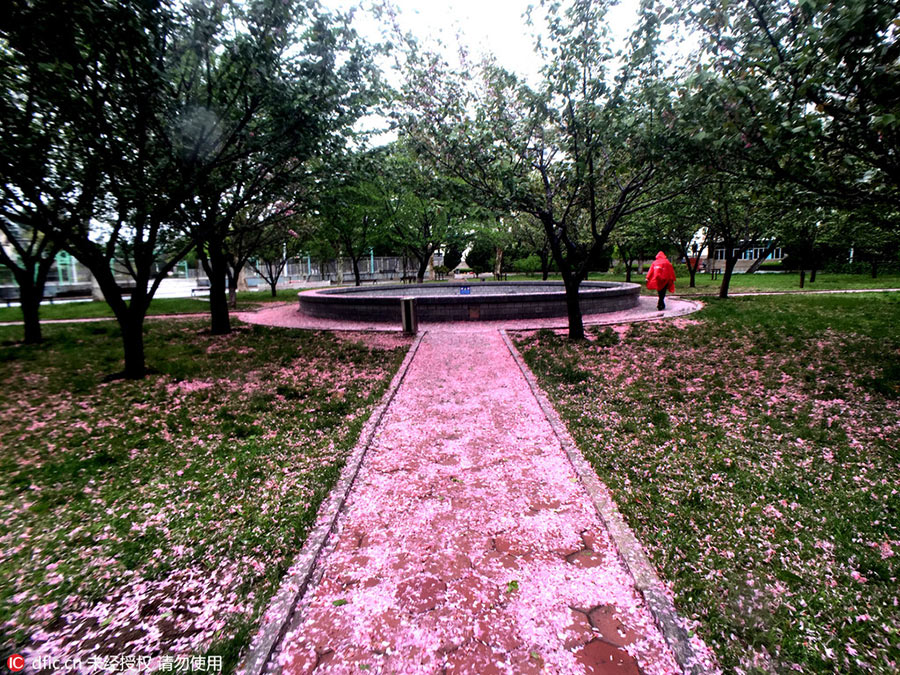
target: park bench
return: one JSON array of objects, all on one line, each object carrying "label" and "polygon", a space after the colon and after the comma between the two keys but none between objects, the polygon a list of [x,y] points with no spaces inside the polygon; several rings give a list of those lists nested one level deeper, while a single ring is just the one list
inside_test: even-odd
[{"label": "park bench", "polygon": [[716,268],[714,267],[711,271],[711,280],[716,280],[719,275],[721,275],[722,272],[721,268]]},{"label": "park bench", "polygon": [[7,306],[10,307],[12,300],[18,300],[19,296],[18,286],[2,286],[0,289],[0,301],[5,301]]},{"label": "park bench", "polygon": [[411,284],[416,282],[417,278],[415,275],[405,275],[401,277],[401,283],[409,283]]},{"label": "park bench", "polygon": [[208,278],[197,278],[197,286],[191,290],[191,296],[193,297],[198,294],[210,293],[210,282]]},{"label": "park bench", "polygon": [[[0,301],[4,301],[9,308],[13,301],[20,301],[20,294],[17,286],[4,286],[0,288]],[[49,284],[44,286],[43,296],[43,300],[48,300],[52,303],[54,298],[59,297],[59,287],[54,284]]]},{"label": "park bench", "polygon": [[[360,276],[360,284],[369,283],[375,284],[378,280],[374,277],[370,277]],[[355,284],[355,277],[349,276],[344,278],[343,283],[344,285],[349,284]],[[336,279],[330,279],[329,281],[331,285],[335,285],[339,283]]]}]

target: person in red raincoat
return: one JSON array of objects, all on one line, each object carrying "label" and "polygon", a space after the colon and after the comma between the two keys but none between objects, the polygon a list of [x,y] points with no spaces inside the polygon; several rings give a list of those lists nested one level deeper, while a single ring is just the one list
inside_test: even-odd
[{"label": "person in red raincoat", "polygon": [[661,250],[657,255],[646,276],[647,288],[658,292],[658,302],[657,309],[661,311],[665,309],[665,304],[664,300],[667,291],[674,292],[675,288],[674,284],[676,277],[673,266]]}]

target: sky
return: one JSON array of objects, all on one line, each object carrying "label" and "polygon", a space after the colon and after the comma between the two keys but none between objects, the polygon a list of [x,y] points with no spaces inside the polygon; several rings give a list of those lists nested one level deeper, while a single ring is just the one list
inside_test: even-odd
[{"label": "sky", "polygon": [[[459,43],[467,48],[469,62],[477,63],[482,54],[492,53],[500,64],[520,76],[533,86],[539,85],[542,62],[535,50],[535,31],[543,27],[538,0],[391,0],[398,11],[398,23],[403,31],[412,33],[420,41],[432,47],[442,42],[441,52],[451,64],[457,64]],[[635,23],[640,0],[621,0],[607,15],[616,50],[622,48]],[[353,25],[362,37],[373,43],[384,41],[384,28],[370,12],[357,9]],[[387,120],[377,115],[371,115],[358,122],[359,131],[372,131],[385,128]],[[359,0],[320,0],[326,8],[344,12],[359,5]],[[396,132],[377,133],[369,141],[377,146],[396,140]],[[534,19],[537,26],[529,26],[524,15],[530,3],[535,5]],[[401,84],[400,76],[385,72],[387,81],[396,87]],[[385,60],[380,63],[384,70],[390,69],[390,61]]]},{"label": "sky", "polygon": [[[528,26],[523,15],[529,4],[538,4],[537,0],[532,3],[522,0],[393,0],[393,4],[399,9],[399,23],[403,29],[411,32],[421,40],[439,40],[444,43],[447,56],[455,59],[458,34],[469,51],[471,61],[477,61],[480,54],[490,52],[496,56],[499,63],[536,84],[541,63],[534,51],[533,27]],[[613,33],[622,45],[635,20],[639,0],[621,0],[620,4],[613,8],[608,15]],[[379,41],[379,25],[365,12],[358,12],[355,25],[362,35],[371,41]],[[352,0],[322,0],[326,7],[345,11],[355,4]]]}]

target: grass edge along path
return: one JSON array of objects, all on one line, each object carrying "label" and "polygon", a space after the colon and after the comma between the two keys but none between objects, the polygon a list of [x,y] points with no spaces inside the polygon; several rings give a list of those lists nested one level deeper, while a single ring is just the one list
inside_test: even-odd
[{"label": "grass edge along path", "polygon": [[111,660],[128,655],[221,657],[226,672],[232,669],[251,635],[261,611],[297,551],[365,421],[400,362],[409,341],[396,336],[332,335],[240,325],[231,336],[209,337],[203,322],[185,320],[148,325],[148,362],[161,371],[140,382],[100,382],[119,359],[116,325],[101,323],[55,326],[48,332],[48,344],[36,348],[7,343],[0,346],[0,367],[8,384],[0,403],[4,420],[2,446],[18,451],[3,453],[0,577],[3,645],[32,657],[45,653]]},{"label": "grass edge along path", "polygon": [[299,554],[285,574],[276,592],[260,618],[258,629],[239,668],[241,675],[261,675],[266,672],[288,629],[308,588],[315,585],[323,569],[317,565],[336,524],[338,517],[355,480],[375,433],[387,409],[404,379],[411,363],[425,335],[421,331],[409,348],[404,359],[377,405],[367,418],[355,447],[341,472],[341,476],[331,490],[327,502],[320,507],[316,521]]},{"label": "grass edge along path", "polygon": [[568,432],[563,422],[505,330],[500,330],[503,340],[524,377],[530,389],[592,501],[597,512],[609,533],[621,558],[634,580],[635,588],[640,592],[667,642],[678,664],[687,675],[718,672],[716,665],[710,662],[710,651],[700,638],[690,634],[686,621],[679,614],[670,597],[670,593],[663,585],[640,543],[620,513],[608,488],[601,482]]},{"label": "grass edge along path", "polygon": [[900,437],[900,337],[896,332],[900,303],[899,294],[759,297],[710,302],[704,311],[687,319],[593,330],[592,342],[575,346],[552,332],[516,336],[517,344],[576,439],[663,575],[674,585],[678,608],[701,622],[701,632],[728,672],[895,672],[900,658],[900,615],[896,593],[900,542],[897,502]]}]

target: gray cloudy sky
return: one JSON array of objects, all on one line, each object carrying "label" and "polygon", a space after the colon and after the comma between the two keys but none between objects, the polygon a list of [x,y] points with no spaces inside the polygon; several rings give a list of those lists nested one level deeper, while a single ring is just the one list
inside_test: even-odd
[{"label": "gray cloudy sky", "polygon": [[[482,52],[493,52],[501,64],[513,71],[530,79],[536,77],[541,64],[534,51],[533,29],[526,24],[523,14],[530,3],[519,0],[393,0],[400,11],[399,21],[402,28],[411,32],[422,40],[440,40],[445,44],[449,56],[455,56],[458,34],[474,59]],[[623,0],[608,15],[614,34],[622,41],[632,28],[639,0]],[[360,33],[374,42],[379,36],[379,25],[362,11],[357,17],[356,24]],[[327,7],[344,10],[353,5],[352,0],[322,0]]]}]

